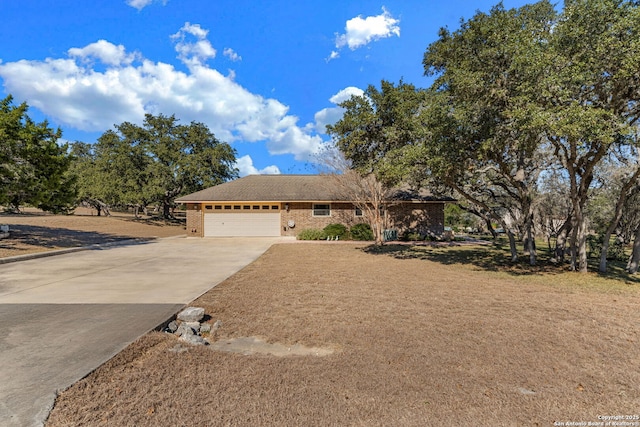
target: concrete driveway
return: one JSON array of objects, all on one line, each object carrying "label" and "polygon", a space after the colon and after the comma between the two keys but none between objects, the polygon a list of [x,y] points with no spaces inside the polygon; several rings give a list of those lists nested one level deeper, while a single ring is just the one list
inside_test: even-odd
[{"label": "concrete driveway", "polygon": [[172,238],[146,243],[93,249],[79,252],[0,265],[0,426],[39,426],[44,422],[54,402],[56,392],[66,388],[105,362],[139,337],[165,321],[188,303],[254,260],[274,243],[283,240],[278,238],[226,238],[210,239]]}]

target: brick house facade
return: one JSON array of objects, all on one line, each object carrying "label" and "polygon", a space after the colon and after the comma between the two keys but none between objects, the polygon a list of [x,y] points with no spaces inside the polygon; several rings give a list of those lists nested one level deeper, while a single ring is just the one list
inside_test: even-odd
[{"label": "brick house facade", "polygon": [[[326,176],[318,175],[252,175],[179,198],[175,201],[186,204],[186,224],[187,236],[197,237],[216,236],[295,236],[302,230],[312,228],[321,229],[331,223],[340,223],[348,227],[367,221],[350,201],[333,196],[331,185]],[[402,200],[390,201],[385,213],[387,228],[397,230],[400,235],[405,231],[413,231],[423,234],[441,235],[444,231],[444,205],[448,201],[427,196],[408,197],[405,191]]]}]

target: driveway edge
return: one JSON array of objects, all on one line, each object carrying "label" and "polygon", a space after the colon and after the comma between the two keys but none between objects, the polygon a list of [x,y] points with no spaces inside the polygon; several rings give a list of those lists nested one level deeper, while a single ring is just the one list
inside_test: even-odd
[{"label": "driveway edge", "polygon": [[0,258],[0,265],[16,262],[60,255],[82,251],[104,248],[137,244],[141,244],[155,241],[163,239],[186,238],[186,236],[173,236],[171,237],[159,238],[155,237],[147,238],[135,238],[112,242],[105,243],[101,243],[85,246],[52,250],[48,251],[36,252],[27,254],[8,257],[4,258]]}]

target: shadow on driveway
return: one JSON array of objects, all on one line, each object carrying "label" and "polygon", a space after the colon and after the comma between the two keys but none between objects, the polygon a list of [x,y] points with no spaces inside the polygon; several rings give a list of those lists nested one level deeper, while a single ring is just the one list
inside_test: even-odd
[{"label": "shadow on driveway", "polygon": [[[5,239],[0,240],[0,247],[7,249],[14,247],[18,242],[23,245],[44,247],[45,248],[71,248],[96,244],[111,243],[121,241],[134,239],[130,236],[104,233],[96,231],[82,231],[63,228],[56,228],[28,225],[12,225],[10,237]],[[135,238],[135,240],[140,242],[152,240],[154,238]]]}]

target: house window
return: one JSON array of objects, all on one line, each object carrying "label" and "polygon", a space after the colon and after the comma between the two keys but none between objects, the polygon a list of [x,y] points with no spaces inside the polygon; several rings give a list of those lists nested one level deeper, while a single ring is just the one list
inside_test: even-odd
[{"label": "house window", "polygon": [[354,209],[355,215],[357,217],[361,217],[363,216],[363,212],[361,208],[359,207],[355,207],[355,211]]},{"label": "house window", "polygon": [[215,205],[215,210],[222,210],[222,206],[220,205]]},{"label": "house window", "polygon": [[239,205],[234,205],[233,208],[235,210],[240,210],[241,208],[241,206]]},{"label": "house window", "polygon": [[251,208],[251,206],[249,205],[243,205],[243,210],[250,210]]},{"label": "house window", "polygon": [[279,210],[279,206],[275,205],[272,205],[271,208],[273,210]]},{"label": "house window", "polygon": [[212,205],[205,205],[205,209],[208,210],[212,210]]},{"label": "house window", "polygon": [[331,213],[329,204],[313,204],[313,216],[316,217],[326,217],[330,216]]},{"label": "house window", "polygon": [[226,210],[230,210],[233,208],[229,205],[225,205],[224,208]]}]

